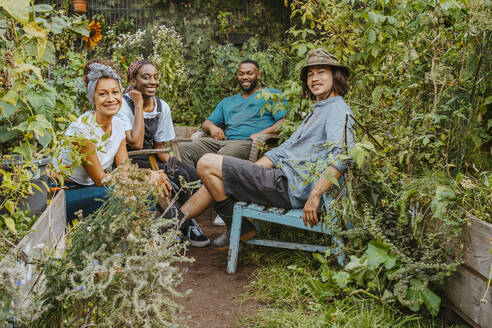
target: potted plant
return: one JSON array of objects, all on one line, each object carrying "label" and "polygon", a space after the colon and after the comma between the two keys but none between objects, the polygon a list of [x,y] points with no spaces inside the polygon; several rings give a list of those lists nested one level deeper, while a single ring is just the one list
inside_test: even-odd
[{"label": "potted plant", "polygon": [[73,4],[74,12],[83,14],[87,13],[87,7],[88,1],[86,0],[73,0]]}]

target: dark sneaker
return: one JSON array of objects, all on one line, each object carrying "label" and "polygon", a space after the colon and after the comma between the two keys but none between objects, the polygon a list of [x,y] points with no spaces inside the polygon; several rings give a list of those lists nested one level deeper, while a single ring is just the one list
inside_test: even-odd
[{"label": "dark sneaker", "polygon": [[206,237],[194,219],[189,220],[193,222],[193,224],[188,227],[186,237],[190,243],[191,246],[196,247],[205,247],[209,245],[210,244],[210,240]]},{"label": "dark sneaker", "polygon": [[[240,241],[246,241],[251,239],[255,237],[256,233],[255,227],[248,219],[243,219],[241,228],[241,232]],[[213,241],[213,245],[214,249],[219,250],[226,250],[229,248],[231,228],[229,226],[225,233]]]}]

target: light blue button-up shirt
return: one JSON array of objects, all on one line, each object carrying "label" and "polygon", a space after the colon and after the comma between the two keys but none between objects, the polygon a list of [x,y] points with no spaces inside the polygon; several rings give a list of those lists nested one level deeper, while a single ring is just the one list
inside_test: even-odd
[{"label": "light blue button-up shirt", "polygon": [[[353,115],[350,109],[341,96],[336,96],[315,103],[313,114],[300,125],[290,138],[276,148],[264,154],[272,160],[275,166],[280,168],[287,177],[289,184],[289,197],[293,208],[302,208],[307,200],[312,190],[330,164],[341,172],[345,172],[346,166],[345,162],[336,158],[342,151],[346,113]],[[348,151],[353,146],[354,142],[352,130],[353,120],[349,118],[347,126],[346,137]]]}]

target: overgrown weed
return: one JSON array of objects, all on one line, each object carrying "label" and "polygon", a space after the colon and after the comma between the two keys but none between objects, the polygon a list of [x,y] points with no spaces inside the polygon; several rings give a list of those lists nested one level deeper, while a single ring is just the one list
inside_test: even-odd
[{"label": "overgrown weed", "polygon": [[[311,294],[309,285],[324,268],[308,253],[303,252],[281,251],[263,248],[247,249],[246,256],[246,261],[253,259],[262,265],[252,274],[253,281],[248,287],[248,291],[244,296],[244,301],[253,300],[266,305],[265,309],[254,314],[242,317],[238,322],[238,327],[328,327],[339,328],[346,327],[371,328],[376,327],[389,328],[402,327],[417,328],[460,327],[448,325],[441,317],[432,318],[418,314],[412,313],[399,307],[359,295],[343,296],[337,295],[326,290],[327,294],[316,297]],[[339,268],[333,267],[332,273],[335,274]]]}]

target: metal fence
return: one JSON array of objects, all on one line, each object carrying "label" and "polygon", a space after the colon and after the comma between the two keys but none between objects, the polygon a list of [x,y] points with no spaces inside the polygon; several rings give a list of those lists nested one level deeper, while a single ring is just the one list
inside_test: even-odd
[{"label": "metal fence", "polygon": [[117,22],[119,20],[123,18],[132,21],[135,29],[145,28],[149,25],[151,25],[156,21],[155,8],[149,7],[142,1],[136,0],[121,0],[117,1],[99,0],[89,0],[88,7],[88,11],[87,15],[89,18],[95,15],[100,15],[104,16],[106,24],[110,26]]},{"label": "metal fence", "polygon": [[[289,27],[290,19],[290,13],[289,9],[285,7],[283,0],[241,0],[238,5],[237,0],[231,6],[226,5],[219,10],[224,11],[230,11],[231,13],[229,20],[231,24],[243,30],[248,30],[251,35],[258,33],[260,26],[252,22],[262,22],[261,27],[268,32],[272,27],[272,22],[276,22],[282,24],[284,31]],[[159,7],[150,7],[149,1],[133,0],[88,0],[88,9],[87,16],[90,20],[93,16],[99,15],[104,17],[105,24],[110,26],[116,23],[122,18],[132,22],[134,30],[145,28],[151,25],[159,24]],[[72,12],[73,6],[71,0],[35,0],[35,3],[45,3],[50,4],[58,8],[65,8]],[[274,12],[275,17],[266,17],[265,11],[259,11],[254,7],[258,5],[262,5]]]}]

